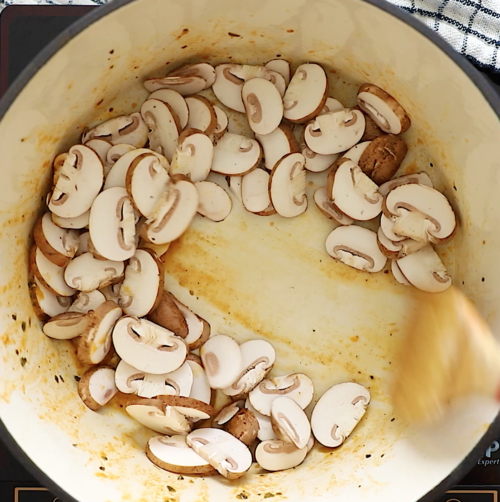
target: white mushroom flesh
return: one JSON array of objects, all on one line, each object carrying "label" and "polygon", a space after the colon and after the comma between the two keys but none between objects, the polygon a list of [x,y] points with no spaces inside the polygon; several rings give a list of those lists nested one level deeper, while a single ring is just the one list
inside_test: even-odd
[{"label": "white mushroom flesh", "polygon": [[57,295],[48,289],[41,283],[37,277],[34,277],[34,283],[32,287],[34,290],[32,294],[34,294],[39,308],[43,313],[49,317],[53,317],[68,311],[71,304],[71,298]]},{"label": "white mushroom flesh", "polygon": [[141,148],[146,144],[148,137],[148,129],[142,118],[140,113],[134,113],[128,116],[122,116],[113,118],[87,131],[83,136],[83,141],[85,142],[95,138],[103,139],[114,145],[124,143],[132,145],[137,148]]},{"label": "white mushroom flesh", "polygon": [[176,91],[171,89],[161,89],[154,92],[150,95],[148,99],[155,99],[167,103],[172,109],[176,114],[179,119],[180,126],[183,130],[187,126],[189,117],[189,111],[187,103],[183,96]]},{"label": "white mushroom flesh", "polygon": [[230,337],[225,335],[217,335],[212,337],[201,347],[200,354],[210,386],[215,389],[223,389],[230,386],[236,381],[240,374],[242,363],[242,356],[240,348],[236,341]]},{"label": "white mushroom flesh", "polygon": [[206,180],[210,172],[212,165],[214,153],[214,147],[212,142],[208,136],[199,132],[194,132],[181,140],[182,136],[179,139],[179,143],[173,156],[170,171],[171,175],[178,174],[185,175],[193,182],[198,182]]},{"label": "white mushroom flesh", "polygon": [[227,131],[229,123],[228,117],[226,113],[219,107],[215,105],[213,105],[217,120],[217,125],[213,135],[219,140]]},{"label": "white mushroom flesh", "polygon": [[269,182],[270,174],[262,169],[258,168],[242,177],[241,184],[241,198],[243,205],[247,211],[254,213],[260,213],[267,210],[271,204],[271,200],[269,194]]},{"label": "white mushroom flesh", "polygon": [[341,110],[345,108],[343,104],[339,101],[336,99],[331,97],[327,97],[325,104],[321,112],[321,114]]},{"label": "white mushroom flesh", "polygon": [[43,243],[38,241],[35,228],[35,240],[42,252],[48,252],[46,255],[53,263],[61,265],[68,261],[75,256],[79,246],[79,238],[78,233],[74,230],[64,229],[55,224],[52,219],[49,211],[42,216],[39,226],[40,236]]},{"label": "white mushroom flesh", "polygon": [[313,152],[309,147],[305,147],[300,151],[305,158],[305,167],[308,171],[317,173],[319,172],[323,172],[330,168],[340,155],[338,154],[323,155]]},{"label": "white mushroom flesh", "polygon": [[290,137],[291,131],[283,126],[279,126],[272,132],[268,134],[260,134],[256,133],[255,137],[262,146],[263,151],[265,168],[271,171],[279,160],[281,160],[285,155],[295,152],[295,141]]},{"label": "white mushroom flesh", "polygon": [[241,91],[244,81],[231,73],[231,70],[235,68],[238,65],[230,64],[222,64],[215,67],[216,75],[216,79],[212,87],[214,93],[221,103],[227,107],[238,112],[245,113],[245,109],[241,95]]},{"label": "white mushroom flesh", "polygon": [[212,394],[212,390],[209,383],[204,369],[201,365],[194,361],[187,359],[185,364],[189,365],[192,371],[193,377],[193,382],[191,390],[189,397],[205,403],[210,405]]},{"label": "white mushroom flesh", "polygon": [[257,435],[258,439],[262,441],[277,439],[278,438],[273,428],[271,417],[262,414],[257,411],[251,404],[248,398],[245,403],[246,408],[253,412],[259,424],[259,429]]},{"label": "white mushroom flesh", "polygon": [[146,427],[163,434],[188,434],[191,429],[190,425],[186,417],[177,411],[172,407],[164,405],[163,410],[158,407],[146,404],[131,404],[126,407],[127,413],[134,419]]},{"label": "white mushroom flesh", "polygon": [[103,165],[105,165],[107,160],[107,155],[109,151],[113,145],[108,141],[101,139],[92,139],[86,142],[84,145],[94,150],[102,161]]},{"label": "white mushroom flesh", "polygon": [[98,290],[95,290],[87,293],[80,292],[68,310],[71,312],[77,312],[87,314],[90,310],[95,310],[106,301],[106,297]]},{"label": "white mushroom flesh", "polygon": [[32,260],[34,261],[35,271],[34,269],[35,274],[42,284],[58,296],[71,296],[76,292],[65,279],[65,272],[67,268],[57,266],[45,257],[39,248],[35,247],[32,256]]},{"label": "white mushroom flesh", "polygon": [[204,90],[206,85],[206,80],[200,76],[168,76],[163,78],[155,78],[145,81],[144,86],[149,92],[154,92],[161,89],[170,89],[174,90],[183,96],[187,96]]},{"label": "white mushroom flesh", "polygon": [[203,181],[195,183],[199,198],[199,203],[197,211],[199,214],[215,222],[219,222],[222,221],[228,217],[232,208],[232,201],[229,195],[221,186],[216,183],[208,181]]},{"label": "white mushroom flesh", "polygon": [[406,278],[401,271],[397,262],[397,260],[391,260],[391,271],[395,279],[401,284],[407,286],[411,286],[411,284]]},{"label": "white mushroom flesh", "polygon": [[387,133],[397,135],[402,132],[402,127],[401,120],[391,107],[381,98],[370,92],[360,92],[357,98],[359,107],[368,113],[380,129]]},{"label": "white mushroom flesh", "polygon": [[255,454],[256,461],[264,469],[272,472],[290,469],[300,465],[306,457],[308,452],[307,446],[301,449],[297,449],[295,445],[281,440],[274,439],[261,442],[257,447]]},{"label": "white mushroom flesh", "polygon": [[334,220],[342,225],[351,225],[354,221],[354,220],[341,211],[327,196],[327,191],[326,187],[320,187],[314,194],[314,200],[319,210],[328,217]]},{"label": "white mushroom flesh", "polygon": [[282,75],[285,81],[285,85],[288,86],[290,81],[291,72],[290,68],[290,64],[288,61],[280,59],[274,59],[264,64],[265,68],[276,72]]},{"label": "white mushroom flesh", "polygon": [[214,149],[212,171],[232,176],[237,176],[246,174],[256,167],[261,158],[261,149],[259,143],[255,140],[236,134],[228,132],[218,141]]},{"label": "white mushroom flesh", "polygon": [[362,155],[368,146],[370,145],[371,141],[364,141],[366,142],[359,143],[353,147],[348,151],[342,155],[343,158],[347,158],[353,162],[357,165],[359,164],[359,161]]},{"label": "white mushroom flesh", "polygon": [[90,377],[88,389],[89,393],[93,400],[101,406],[105,406],[116,394],[118,390],[115,385],[115,371],[110,368],[103,367],[96,370]]},{"label": "white mushroom flesh", "polygon": [[416,184],[425,185],[433,188],[433,184],[429,176],[423,172],[418,173],[405,175],[395,178],[384,183],[379,187],[379,191],[385,198],[388,194],[388,193],[397,187],[406,184]]},{"label": "white mushroom flesh", "polygon": [[308,417],[300,406],[293,400],[287,397],[279,397],[273,401],[271,408],[271,419],[274,426],[279,432],[280,438],[288,442],[292,442],[298,449],[306,448],[311,435],[311,426]]},{"label": "white mushroom flesh", "polygon": [[52,213],[52,221],[58,226],[62,228],[69,229],[82,229],[88,226],[89,222],[90,214],[90,209],[81,215],[73,218],[64,218]]},{"label": "white mushroom flesh", "polygon": [[191,96],[184,99],[188,107],[189,111],[188,127],[196,129],[208,135],[213,134],[217,126],[217,116],[213,107],[209,101],[202,96]]}]

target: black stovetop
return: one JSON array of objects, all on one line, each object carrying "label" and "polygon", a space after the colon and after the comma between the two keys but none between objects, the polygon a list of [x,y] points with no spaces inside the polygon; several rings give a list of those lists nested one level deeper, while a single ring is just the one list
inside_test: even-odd
[{"label": "black stovetop", "polygon": [[[86,6],[24,6],[8,6],[0,16],[0,95],[4,93],[21,71],[42,48],[64,29],[85,14],[96,7]],[[478,461],[476,466],[457,487],[437,502],[500,502],[500,437]],[[0,502],[59,502],[59,499],[52,495],[24,470],[0,442]],[[500,76],[487,75],[496,85],[500,84]]]}]

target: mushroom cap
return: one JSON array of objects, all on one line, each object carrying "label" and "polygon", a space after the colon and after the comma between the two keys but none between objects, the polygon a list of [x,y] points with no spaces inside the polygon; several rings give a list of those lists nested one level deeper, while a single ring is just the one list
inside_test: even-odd
[{"label": "mushroom cap", "polygon": [[177,305],[172,294],[163,290],[161,299],[158,305],[149,315],[149,319],[153,322],[171,331],[178,336],[185,339],[188,334],[188,326],[185,317]]},{"label": "mushroom cap", "polygon": [[91,210],[89,225],[90,238],[95,249],[100,256],[113,261],[123,261],[132,257],[136,250],[136,229],[135,225],[136,219],[134,208],[131,200],[125,188],[115,187],[104,191],[98,195],[93,204]]},{"label": "mushroom cap", "polygon": [[257,437],[259,427],[259,423],[253,412],[248,409],[244,408],[237,412],[237,413],[229,422],[226,427],[227,432],[228,432],[248,446],[252,445]]},{"label": "mushroom cap", "polygon": [[169,76],[171,75],[161,78],[152,78],[145,81],[143,86],[150,92],[154,92],[161,89],[170,89],[174,90],[183,96],[194,94],[205,89],[206,81],[202,76]]},{"label": "mushroom cap", "polygon": [[338,260],[354,268],[374,273],[382,270],[386,263],[387,257],[383,255],[378,246],[377,235],[374,231],[355,225],[338,227],[331,232],[326,241],[326,249],[329,255]]},{"label": "mushroom cap", "polygon": [[212,171],[231,176],[238,176],[246,174],[255,168],[261,160],[262,156],[261,147],[257,141],[240,135],[227,132],[218,142],[214,149],[214,153],[212,167]]},{"label": "mushroom cap", "polygon": [[427,245],[421,249],[397,261],[398,266],[405,279],[414,286],[419,289],[431,293],[436,293],[443,292],[451,286],[452,280],[440,258],[434,250],[431,245]]},{"label": "mushroom cap", "polygon": [[407,286],[411,286],[411,284],[402,273],[396,260],[392,259],[394,260],[391,260],[391,270],[393,275],[397,282],[398,282],[403,285]]},{"label": "mushroom cap", "polygon": [[146,447],[146,455],[153,463],[162,469],[176,474],[197,475],[201,475],[205,476],[217,474],[217,471],[205,460],[194,451],[186,442],[186,436],[180,435],[174,435],[170,436],[160,436],[150,438]]},{"label": "mushroom cap", "polygon": [[48,320],[44,325],[42,329],[45,335],[51,338],[62,340],[67,340],[76,338],[84,333],[88,326],[89,322],[89,318],[83,313],[70,312],[66,312],[57,315]]},{"label": "mushroom cap", "polygon": [[276,130],[280,124],[283,117],[283,103],[279,92],[275,85],[271,82],[263,78],[255,78],[246,81],[242,88],[242,96],[250,128],[256,133],[263,135],[269,134]]},{"label": "mushroom cap", "polygon": [[75,145],[70,149],[53,190],[49,195],[47,204],[50,211],[56,215],[65,218],[74,218],[82,215],[90,209],[102,186],[104,173],[103,164],[96,152],[90,148],[82,145]]},{"label": "mushroom cap", "polygon": [[325,392],[316,405],[311,416],[311,424],[313,433],[315,437],[323,446],[330,447],[339,447],[351,433],[364,415],[367,407],[370,401],[370,393],[366,388],[356,383],[347,382],[336,385]]},{"label": "mushroom cap", "polygon": [[311,434],[311,426],[308,418],[301,406],[287,396],[277,398],[272,402],[271,409],[271,419],[276,432],[280,439],[293,443],[299,449],[306,448]]},{"label": "mushroom cap", "polygon": [[245,110],[241,94],[241,89],[243,85],[244,81],[231,73],[231,70],[237,67],[237,65],[232,63],[228,64],[221,64],[215,67],[216,79],[212,87],[213,92],[217,98],[222,104],[231,109],[245,114]]},{"label": "mushroom cap", "polygon": [[203,420],[211,418],[214,414],[214,410],[212,406],[202,401],[197,400],[193,398],[176,395],[163,395],[157,397],[166,405],[173,408],[180,413],[190,419]]},{"label": "mushroom cap", "polygon": [[214,182],[208,181],[203,181],[195,183],[195,184],[199,197],[199,203],[197,212],[201,215],[215,222],[221,222],[229,216],[232,208],[232,200],[228,193],[221,186]]},{"label": "mushroom cap", "polygon": [[185,101],[188,107],[189,111],[188,127],[198,130],[204,133],[208,136],[212,135],[215,131],[217,127],[217,115],[212,105],[208,99],[203,96],[197,95],[186,97]]},{"label": "mushroom cap", "polygon": [[285,81],[285,85],[288,86],[290,81],[291,73],[290,64],[288,61],[281,59],[272,59],[263,66],[268,69],[278,73],[282,75]]},{"label": "mushroom cap", "polygon": [[351,225],[354,221],[354,220],[341,211],[327,196],[327,187],[320,187],[314,194],[314,200],[319,210],[326,216],[334,220],[342,225]]},{"label": "mushroom cap", "polygon": [[215,130],[213,134],[213,139],[218,140],[224,136],[228,129],[229,122],[227,114],[219,107],[213,104],[213,108],[216,114],[217,120],[217,125]]},{"label": "mushroom cap", "polygon": [[261,442],[258,446],[255,453],[256,460],[263,469],[270,471],[278,471],[290,469],[299,465],[304,461],[308,453],[307,446],[301,449],[297,449],[295,445],[278,439],[272,439]]},{"label": "mushroom cap", "polygon": [[[112,146],[112,143],[104,139],[94,138],[86,142],[84,146],[88,147],[95,151],[101,160],[104,166],[107,160],[107,155]],[[66,153],[62,155],[67,155]],[[57,160],[57,156],[55,160]]]},{"label": "mushroom cap", "polygon": [[251,404],[249,399],[247,398],[245,402],[245,406],[248,410],[252,411],[257,420],[259,425],[259,429],[257,434],[257,438],[262,441],[270,440],[278,438],[273,428],[271,417],[262,414],[255,410]]},{"label": "mushroom cap", "polygon": [[308,203],[305,191],[306,187],[306,173],[304,169],[305,159],[303,155],[299,153],[292,153],[284,157],[276,164],[271,173],[269,181],[269,190],[271,201],[277,213],[281,216],[289,218],[298,216],[307,210]]},{"label": "mushroom cap", "polygon": [[403,107],[399,104],[397,100],[388,93],[379,87],[373,84],[366,83],[359,88],[357,99],[359,107],[370,116],[377,126],[385,132],[397,135],[406,131],[410,127],[411,123],[410,119]]},{"label": "mushroom cap", "polygon": [[210,336],[210,327],[209,323],[200,317],[185,305],[173,297],[173,301],[184,317],[187,325],[187,333],[185,340],[189,350],[193,351],[199,348],[207,341]]},{"label": "mushroom cap", "polygon": [[115,385],[115,372],[112,368],[104,366],[97,366],[86,371],[78,383],[78,392],[80,397],[86,406],[91,410],[96,411],[107,404],[116,394],[118,391]]},{"label": "mushroom cap", "polygon": [[80,292],[75,299],[68,310],[71,312],[77,312],[87,314],[90,310],[95,310],[106,301],[105,296],[99,290],[95,290],[87,293]]},{"label": "mushroom cap", "polygon": [[359,110],[343,109],[318,115],[314,121],[307,125],[304,131],[304,138],[307,145],[314,152],[325,155],[339,153],[350,149],[359,142],[363,134],[365,126],[365,121],[364,116]]},{"label": "mushroom cap", "polygon": [[142,119],[141,114],[137,112],[132,114],[113,118],[85,132],[82,137],[84,143],[94,138],[103,139],[109,142],[113,145],[126,143],[138,148],[142,147],[147,143],[148,135],[148,128]]},{"label": "mushroom cap", "polygon": [[234,402],[233,402],[223,408],[213,419],[212,424],[217,426],[221,426],[228,423],[240,410],[244,408],[245,400],[239,400]]},{"label": "mushroom cap", "polygon": [[74,229],[82,229],[88,226],[90,215],[90,209],[81,215],[73,218],[64,218],[57,215],[53,213],[51,214],[52,220],[55,224],[61,228]]},{"label": "mushroom cap", "polygon": [[406,184],[417,184],[424,185],[428,186],[432,188],[433,184],[430,178],[427,173],[423,172],[418,173],[410,174],[397,177],[390,180],[386,182],[379,186],[379,191],[385,198],[391,190],[399,186]]},{"label": "mushroom cap", "polygon": [[145,319],[138,319],[133,317],[125,316],[117,323],[113,332],[113,340],[116,351],[121,358],[132,366],[145,373],[162,374],[174,371],[184,363],[187,353],[187,348],[182,338],[178,337],[168,330]]},{"label": "mushroom cap", "polygon": [[45,287],[36,276],[35,276],[29,286],[30,292],[30,297],[36,314],[39,319],[43,321],[47,320],[47,318],[54,317],[67,311],[71,304],[71,297],[63,297],[57,295]]},{"label": "mushroom cap", "polygon": [[263,150],[264,162],[265,168],[271,171],[279,160],[289,153],[295,153],[299,152],[299,147],[292,130],[287,124],[281,124],[272,132],[268,134],[260,134],[256,133],[255,137],[261,145]]},{"label": "mushroom cap", "polygon": [[186,440],[187,444],[206,460],[221,474],[229,479],[236,479],[242,476],[252,466],[252,456],[250,451],[247,446],[230,434],[220,429],[205,428],[194,431],[188,435]]},{"label": "mushroom cap", "polygon": [[270,416],[272,403],[276,398],[284,396],[294,400],[304,410],[312,400],[314,392],[314,387],[312,381],[305,374],[297,373],[265,379],[249,393],[249,401],[254,409],[263,415]]},{"label": "mushroom cap", "polygon": [[239,377],[242,365],[242,356],[240,348],[236,341],[230,337],[225,335],[216,335],[210,337],[200,349],[200,354],[210,386],[215,389],[222,389],[231,386],[236,380]]},{"label": "mushroom cap", "polygon": [[306,63],[299,66],[296,70],[290,82],[283,98],[284,110],[284,117],[292,122],[304,123],[310,120],[319,114],[322,110],[326,102],[328,89],[328,82],[326,74],[324,70],[320,65],[313,63]]},{"label": "mushroom cap", "polygon": [[300,151],[305,158],[305,167],[308,171],[313,172],[323,172],[330,168],[340,155],[337,154],[323,155],[315,153],[309,147],[305,147]]},{"label": "mushroom cap", "polygon": [[194,76],[203,78],[205,81],[205,85],[204,89],[207,89],[212,86],[216,78],[215,69],[210,63],[203,63],[186,64],[176,69],[169,73],[168,77],[177,76],[187,76],[189,77]]},{"label": "mushroom cap", "polygon": [[[274,212],[275,212],[271,205],[271,201],[269,193],[269,182],[270,174],[263,169],[258,168],[243,176],[241,180],[241,199],[243,205],[247,211],[258,214],[264,213],[268,213],[270,208]],[[231,176],[231,180],[235,179]]]},{"label": "mushroom cap", "polygon": [[365,151],[371,143],[371,141],[366,141],[357,144],[341,156],[342,158],[346,158],[354,162],[358,166],[360,159]]},{"label": "mushroom cap", "polygon": [[193,375],[193,382],[190,395],[189,397],[205,403],[210,405],[212,394],[212,390],[209,383],[204,369],[201,363],[201,359],[199,362],[189,358],[192,356],[188,356],[185,364],[189,365],[192,371]]},{"label": "mushroom cap", "polygon": [[164,102],[168,104],[179,118],[179,123],[182,130],[187,127],[189,116],[189,111],[188,106],[184,98],[181,94],[174,90],[170,89],[160,89],[149,95],[148,99],[156,99]]}]

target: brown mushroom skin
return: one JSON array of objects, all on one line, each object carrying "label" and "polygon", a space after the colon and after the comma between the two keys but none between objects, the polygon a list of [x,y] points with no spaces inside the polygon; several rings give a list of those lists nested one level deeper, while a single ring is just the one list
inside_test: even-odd
[{"label": "brown mushroom skin", "polygon": [[101,364],[91,368],[86,371],[78,383],[78,392],[81,399],[86,406],[93,411],[98,411],[103,406],[96,402],[91,395],[89,390],[90,380],[94,373],[104,368],[108,368],[109,367]]},{"label": "brown mushroom skin", "polygon": [[406,143],[401,137],[390,134],[385,134],[373,140],[368,146],[361,156],[358,164],[362,171],[374,181],[378,185],[384,183],[392,178],[399,168],[405,157],[408,150]]},{"label": "brown mushroom skin", "polygon": [[363,135],[359,143],[368,141],[372,141],[380,136],[387,134],[380,129],[370,116],[356,105],[351,109],[358,110],[362,112],[365,118],[365,130]]},{"label": "brown mushroom skin", "polygon": [[229,421],[226,427],[226,431],[248,446],[252,445],[256,439],[259,428],[259,424],[257,419],[252,411],[246,408],[243,408]]},{"label": "brown mushroom skin", "polygon": [[157,324],[171,331],[178,336],[185,339],[188,334],[188,328],[187,323],[182,313],[175,303],[173,295],[167,291],[163,291],[161,299],[156,309],[148,315],[148,319]]},{"label": "brown mushroom skin", "polygon": [[42,225],[42,220],[44,215],[42,214],[37,221],[34,227],[33,231],[33,235],[36,246],[40,249],[46,258],[51,262],[60,267],[64,267],[71,261],[71,257],[63,255],[54,249],[47,240],[43,232]]}]

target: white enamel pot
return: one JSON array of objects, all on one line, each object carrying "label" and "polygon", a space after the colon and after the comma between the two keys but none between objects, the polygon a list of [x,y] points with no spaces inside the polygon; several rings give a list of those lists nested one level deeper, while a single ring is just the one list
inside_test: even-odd
[{"label": "white enamel pot", "polygon": [[24,464],[61,500],[75,502],[133,502],[262,500],[274,495],[273,500],[393,502],[433,501],[462,477],[492,441],[500,436],[499,406],[480,396],[457,402],[444,421],[431,429],[412,429],[393,413],[389,396],[394,356],[404,335],[401,329],[408,292],[388,274],[364,274],[329,259],[323,246],[333,224],[319,214],[311,201],[307,213],[293,220],[249,215],[236,204],[228,220],[217,225],[197,216],[189,232],[168,250],[166,287],[211,323],[213,332],[230,334],[242,341],[256,336],[269,338],[278,352],[275,374],[304,370],[316,383],[316,398],[334,383],[354,379],[370,388],[373,401],[365,418],[346,443],[335,451],[316,446],[303,465],[293,470],[266,474],[255,468],[238,481],[211,478],[183,479],[155,468],[143,453],[151,433],[125,416],[118,402],[94,414],[78,398],[75,376],[82,376],[70,342],[55,342],[44,337],[29,300],[27,262],[31,230],[49,188],[52,158],[78,141],[85,126],[138,108],[147,95],[141,83],[149,76],[164,75],[172,63],[203,60],[260,63],[279,56],[297,63],[316,60],[327,68],[333,95],[352,107],[359,83],[372,81],[397,96],[413,120],[406,138],[410,150],[402,172],[426,170],[455,207],[460,223],[455,237],[440,253],[454,280],[476,303],[495,331],[500,332],[500,195],[500,143],[499,100],[481,75],[420,23],[381,0],[208,0],[117,0],[85,17],[65,32],[33,61],[4,97],[0,107],[0,229],[0,436]]}]

